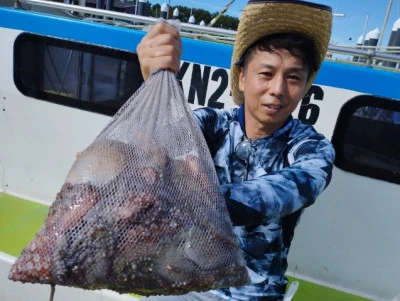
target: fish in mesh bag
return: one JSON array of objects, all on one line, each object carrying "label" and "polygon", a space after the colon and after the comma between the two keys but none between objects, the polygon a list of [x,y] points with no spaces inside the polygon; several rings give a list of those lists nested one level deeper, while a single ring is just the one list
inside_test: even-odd
[{"label": "fish in mesh bag", "polygon": [[168,70],[159,70],[153,74],[116,114],[108,125],[76,160],[50,208],[44,225],[20,255],[9,272],[9,278],[15,281],[48,284],[70,286],[88,289],[110,289],[120,293],[134,293],[142,295],[174,295],[223,287],[240,286],[248,283],[248,274],[243,256],[237,243],[224,199],[220,191],[218,180],[206,142],[179,85],[172,72]]}]

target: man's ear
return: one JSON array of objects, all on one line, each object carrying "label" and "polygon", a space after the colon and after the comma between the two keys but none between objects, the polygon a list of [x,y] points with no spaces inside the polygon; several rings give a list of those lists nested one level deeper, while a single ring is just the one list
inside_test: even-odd
[{"label": "man's ear", "polygon": [[244,85],[245,77],[245,71],[244,67],[239,67],[239,74],[238,83],[238,87],[241,92],[244,92],[244,88],[245,84]]}]

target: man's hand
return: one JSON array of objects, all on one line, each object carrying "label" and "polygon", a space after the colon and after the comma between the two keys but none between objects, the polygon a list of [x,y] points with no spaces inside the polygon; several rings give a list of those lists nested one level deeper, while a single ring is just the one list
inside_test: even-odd
[{"label": "man's hand", "polygon": [[180,58],[182,50],[181,41],[178,30],[171,26],[162,22],[155,24],[152,28],[137,46],[137,52],[141,68],[142,75],[145,81],[148,79],[152,72],[158,69],[171,69],[176,74],[180,67]]}]

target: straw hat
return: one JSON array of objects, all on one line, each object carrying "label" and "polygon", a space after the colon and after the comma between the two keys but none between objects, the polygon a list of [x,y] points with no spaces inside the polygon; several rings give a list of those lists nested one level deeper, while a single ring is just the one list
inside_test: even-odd
[{"label": "straw hat", "polygon": [[[303,1],[289,0],[250,0],[244,10],[241,17],[239,24],[234,47],[230,72],[232,94],[234,101],[237,105],[241,105],[244,101],[244,95],[239,89],[238,81],[239,77],[239,67],[234,64],[240,60],[248,48],[261,38],[265,36],[277,33],[294,33],[308,38],[314,41],[318,52],[317,65],[317,69],[319,69],[326,54],[327,49],[331,33],[332,19],[331,7]],[[317,71],[311,73],[306,85],[305,93],[307,92],[316,76]]]}]

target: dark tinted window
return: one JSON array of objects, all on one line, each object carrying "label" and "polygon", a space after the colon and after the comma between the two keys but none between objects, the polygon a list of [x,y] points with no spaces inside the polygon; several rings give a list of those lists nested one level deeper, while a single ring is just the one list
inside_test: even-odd
[{"label": "dark tinted window", "polygon": [[362,175],[395,183],[400,183],[400,100],[385,99],[372,96],[363,95],[354,98],[344,105],[339,116],[332,139],[332,143],[334,144],[337,154],[335,163],[339,168]]},{"label": "dark tinted window", "polygon": [[14,80],[19,90],[25,95],[39,99],[109,115],[113,115],[121,106],[140,86],[143,81],[140,70],[137,55],[133,53],[70,41],[24,33],[17,38],[14,49]]}]

